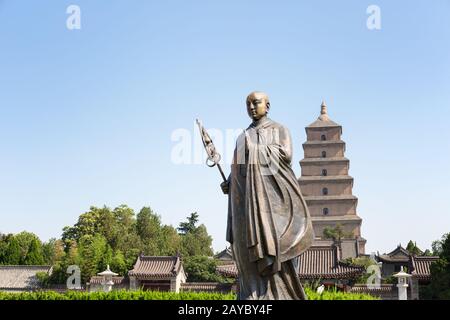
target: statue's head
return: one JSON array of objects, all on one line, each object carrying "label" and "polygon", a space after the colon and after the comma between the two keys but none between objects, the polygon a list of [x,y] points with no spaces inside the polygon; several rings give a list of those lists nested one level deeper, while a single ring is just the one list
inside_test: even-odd
[{"label": "statue's head", "polygon": [[256,121],[260,119],[265,116],[268,112],[270,107],[270,103],[268,95],[262,92],[253,92],[248,95],[246,100],[247,110],[249,116],[252,120]]}]

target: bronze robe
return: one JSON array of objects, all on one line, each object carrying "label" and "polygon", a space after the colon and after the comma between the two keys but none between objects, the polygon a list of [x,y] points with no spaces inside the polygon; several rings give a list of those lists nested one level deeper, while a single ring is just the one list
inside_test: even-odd
[{"label": "bronze robe", "polygon": [[290,134],[287,128],[267,118],[254,123],[238,138],[229,179],[229,203],[227,233],[227,241],[231,243],[234,257],[239,273],[239,299],[268,299],[273,300],[306,299],[295,268],[295,259],[311,245],[313,238],[313,232],[309,212],[300,190],[299,184],[291,168],[292,148]]}]

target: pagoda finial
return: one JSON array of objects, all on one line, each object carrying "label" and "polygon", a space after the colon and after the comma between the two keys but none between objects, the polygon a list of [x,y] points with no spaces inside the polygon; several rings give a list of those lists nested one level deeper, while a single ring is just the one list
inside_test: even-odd
[{"label": "pagoda finial", "polygon": [[327,106],[324,100],[322,100],[321,109],[321,115],[319,116],[319,120],[325,121],[329,120],[328,114],[327,111]]},{"label": "pagoda finial", "polygon": [[321,114],[326,114],[327,112],[327,106],[324,100],[322,100],[321,107]]}]

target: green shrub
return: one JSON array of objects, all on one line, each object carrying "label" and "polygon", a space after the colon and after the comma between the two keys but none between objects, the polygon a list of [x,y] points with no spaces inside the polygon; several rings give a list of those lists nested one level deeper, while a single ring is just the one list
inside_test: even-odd
[{"label": "green shrub", "polygon": [[183,292],[179,293],[152,291],[131,291],[121,290],[107,293],[103,292],[94,292],[90,293],[86,292],[69,291],[65,293],[59,293],[52,291],[22,292],[24,293],[10,293],[0,292],[0,300],[235,300],[236,296],[233,294],[207,293],[202,292],[198,293],[194,292]]},{"label": "green shrub", "polygon": [[48,286],[50,282],[50,277],[48,273],[44,272],[37,272],[36,275],[36,277],[41,287],[44,288],[48,287]]},{"label": "green shrub", "polygon": [[332,290],[326,290],[320,294],[306,286],[305,291],[310,301],[311,300],[379,300],[379,298],[366,294],[351,293],[338,291],[336,289]]},{"label": "green shrub", "polygon": [[[10,293],[0,292],[0,300],[236,300],[236,295],[231,293],[229,294],[198,292],[183,292],[179,293],[152,291],[128,291],[122,290],[120,291],[113,291],[108,293],[102,292],[94,292],[90,293],[86,292],[69,291],[65,293],[59,293],[52,291],[44,291],[17,293]],[[358,294],[335,291],[324,291],[321,295],[309,288],[304,289],[310,300],[377,300],[378,298],[365,294]]]}]

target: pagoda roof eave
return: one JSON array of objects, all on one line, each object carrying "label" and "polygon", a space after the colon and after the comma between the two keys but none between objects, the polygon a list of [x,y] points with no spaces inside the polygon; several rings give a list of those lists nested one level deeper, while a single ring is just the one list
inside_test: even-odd
[{"label": "pagoda roof eave", "polygon": [[352,181],[355,179],[351,176],[347,175],[342,175],[344,176],[302,176],[297,180],[300,182],[313,182],[332,181]]},{"label": "pagoda roof eave", "polygon": [[306,127],[306,129],[325,128],[335,127],[336,128],[342,128],[342,126],[334,122],[335,121],[329,120],[323,121],[318,119]]}]

